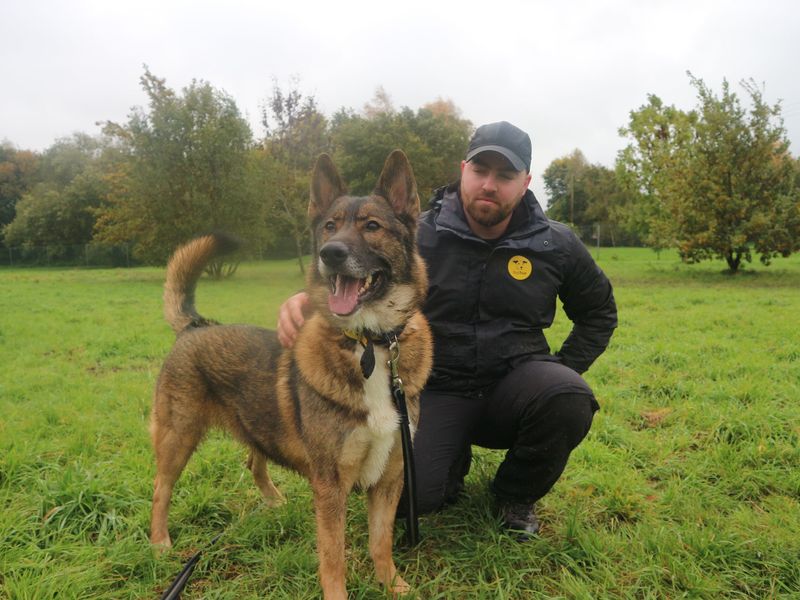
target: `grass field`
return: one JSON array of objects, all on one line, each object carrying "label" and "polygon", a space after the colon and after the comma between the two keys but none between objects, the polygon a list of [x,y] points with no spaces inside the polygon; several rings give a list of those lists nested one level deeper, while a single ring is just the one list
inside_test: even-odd
[{"label": "grass field", "polygon": [[[479,451],[467,483],[468,497],[452,509],[421,519],[422,544],[412,551],[397,548],[396,562],[418,598],[800,598],[800,256],[777,260],[768,269],[757,264],[735,277],[722,274],[723,263],[683,266],[674,256],[631,249],[600,249],[599,262],[615,284],[621,323],[610,348],[587,374],[602,406],[587,440],[574,453],[566,473],[538,508],[544,525],[540,539],[522,545],[500,532],[486,487],[502,453]],[[245,452],[221,435],[212,435],[190,463],[176,490],[170,522],[175,550],[156,558],[147,542],[153,463],[147,430],[152,387],[173,335],[161,316],[162,270],[18,270],[0,270],[0,596],[16,599],[75,598],[157,598],[186,559],[223,529],[225,534],[200,562],[184,598],[318,598],[310,488],[294,474],[275,468],[272,475],[290,502],[277,510],[264,507],[244,465]],[[278,303],[303,285],[295,264],[291,261],[244,264],[232,281],[201,281],[198,293],[200,312],[220,320],[273,326]],[[353,495],[348,520],[348,587],[353,598],[384,598],[371,576],[363,495]],[[557,348],[570,326],[562,313],[547,336]]]}]

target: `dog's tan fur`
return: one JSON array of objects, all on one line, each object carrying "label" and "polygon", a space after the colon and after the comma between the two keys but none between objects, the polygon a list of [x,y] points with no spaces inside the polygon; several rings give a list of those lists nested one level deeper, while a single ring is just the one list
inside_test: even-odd
[{"label": "dog's tan fur", "polygon": [[[194,288],[205,264],[223,250],[224,238],[213,235],[198,238],[176,251],[169,263],[165,291],[165,315],[178,337],[157,382],[151,428],[157,466],[151,525],[151,543],[171,546],[166,520],[173,487],[186,463],[210,427],[223,427],[250,449],[248,465],[265,500],[271,505],[285,501],[267,473],[267,459],[297,471],[310,480],[314,498],[320,578],[325,599],[346,599],[344,551],[346,496],[356,484],[365,489],[368,497],[369,547],[378,579],[395,595],[409,588],[396,571],[391,555],[395,512],[403,485],[403,462],[397,414],[390,395],[386,347],[375,345],[376,370],[365,380],[359,361],[364,349],[342,333],[344,329],[382,333],[401,330],[399,368],[407,398],[412,428],[417,426],[419,394],[431,369],[432,345],[429,328],[419,309],[427,291],[426,269],[415,248],[415,231],[419,202],[410,165],[404,155],[396,150],[388,159],[374,193],[367,197],[349,197],[330,159],[323,155],[315,165],[309,213],[314,233],[316,263],[310,269],[307,288],[315,310],[301,330],[292,350],[281,350],[274,332],[243,325],[221,326],[200,317],[194,307]],[[382,286],[348,315],[335,314],[328,306],[331,282],[339,271],[358,279],[373,268],[382,272]],[[332,268],[319,255],[325,245],[348,249],[347,263]]]}]

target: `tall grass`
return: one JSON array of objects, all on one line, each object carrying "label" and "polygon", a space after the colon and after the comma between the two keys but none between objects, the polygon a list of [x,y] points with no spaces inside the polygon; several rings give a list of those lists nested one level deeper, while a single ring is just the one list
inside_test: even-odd
[{"label": "tall grass", "polygon": [[[586,441],[574,452],[565,475],[538,507],[544,526],[540,539],[522,545],[500,531],[487,486],[503,453],[479,450],[467,481],[467,496],[456,506],[421,520],[423,542],[414,550],[397,549],[396,562],[419,598],[800,598],[800,257],[777,260],[771,267],[752,266],[738,276],[724,275],[722,262],[690,266],[645,250],[602,248],[598,261],[614,282],[621,322],[610,348],[587,374],[602,406]],[[290,502],[277,510],[264,507],[244,465],[245,452],[221,434],[213,434],[193,458],[176,488],[170,520],[175,549],[158,558],[147,543],[153,464],[147,429],[153,384],[173,337],[161,314],[162,270],[19,270],[5,268],[0,277],[0,598],[156,598],[188,557],[224,529],[224,537],[203,555],[185,598],[319,598],[310,493],[306,482],[286,470],[274,469],[274,478]],[[293,261],[244,264],[232,280],[200,282],[198,298],[200,313],[220,320],[273,326],[279,302],[304,284]],[[348,518],[348,587],[353,598],[384,598],[373,578],[368,554],[364,497],[353,495]],[[570,324],[561,313],[548,336],[556,348],[565,337]]]}]

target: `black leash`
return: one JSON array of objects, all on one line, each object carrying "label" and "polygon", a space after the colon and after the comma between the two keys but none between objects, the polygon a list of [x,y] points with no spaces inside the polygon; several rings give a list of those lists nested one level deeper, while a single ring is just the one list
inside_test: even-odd
[{"label": "black leash", "polygon": [[404,465],[404,483],[406,494],[406,538],[410,547],[416,546],[419,542],[419,535],[417,507],[416,478],[410,424],[403,385],[398,369],[399,355],[399,345],[396,334],[388,338],[390,357],[388,363],[391,375],[391,393],[400,417],[400,428]]},{"label": "black leash", "polygon": [[419,543],[419,534],[417,508],[416,480],[410,424],[404,390],[398,367],[400,352],[398,337],[398,331],[392,332],[374,337],[365,333],[348,330],[343,330],[346,336],[359,342],[364,349],[360,362],[361,371],[366,380],[374,372],[375,363],[374,342],[383,342],[388,346],[389,360],[387,364],[390,370],[390,388],[392,396],[400,417],[400,428],[402,448],[404,463],[404,480],[406,504],[406,535],[408,544],[411,548]]},{"label": "black leash", "polygon": [[[161,596],[160,600],[180,600],[181,594],[185,587],[196,565],[200,560],[203,550],[200,550],[189,559],[179,574]],[[207,548],[210,548],[213,544],[217,542],[224,532],[220,532],[208,545]]]}]

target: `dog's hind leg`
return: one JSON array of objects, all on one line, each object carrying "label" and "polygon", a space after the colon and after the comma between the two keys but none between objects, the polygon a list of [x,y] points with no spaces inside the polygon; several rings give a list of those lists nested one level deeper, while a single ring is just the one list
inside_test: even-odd
[{"label": "dog's hind leg", "polygon": [[174,486],[192,454],[202,438],[202,432],[195,430],[184,433],[177,433],[172,427],[160,425],[154,420],[152,428],[152,435],[156,458],[156,473],[151,518],[151,527],[150,540],[152,544],[167,547],[172,545],[168,530],[168,516],[170,501]]},{"label": "dog's hind leg", "polygon": [[368,490],[369,550],[374,563],[377,578],[394,597],[410,592],[410,587],[400,576],[397,572],[392,556],[393,535],[397,505],[402,491],[403,483],[402,474],[394,477],[384,477]]},{"label": "dog's hind leg", "polygon": [[247,462],[247,467],[251,470],[255,482],[261,492],[264,499],[268,506],[275,507],[282,505],[286,502],[285,498],[279,490],[274,485],[268,473],[266,457],[257,449],[251,447]]}]

